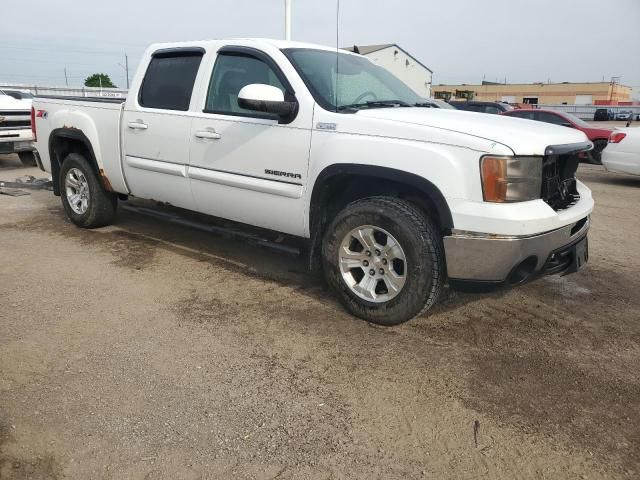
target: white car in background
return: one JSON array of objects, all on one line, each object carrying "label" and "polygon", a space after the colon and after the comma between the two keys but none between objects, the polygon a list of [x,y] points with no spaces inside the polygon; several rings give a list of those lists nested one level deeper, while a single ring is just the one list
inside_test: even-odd
[{"label": "white car in background", "polygon": [[620,110],[616,115],[616,120],[628,121],[633,119],[633,112],[630,110]]},{"label": "white car in background", "polygon": [[636,127],[622,128],[614,130],[610,136],[608,145],[604,150],[602,154],[602,163],[607,171],[619,173],[625,173],[635,175],[640,175],[640,128]]}]

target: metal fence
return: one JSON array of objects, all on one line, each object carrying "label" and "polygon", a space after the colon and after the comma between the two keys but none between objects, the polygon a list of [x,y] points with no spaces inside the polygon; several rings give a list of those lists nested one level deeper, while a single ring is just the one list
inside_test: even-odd
[{"label": "metal fence", "polygon": [[64,96],[97,97],[126,98],[128,89],[110,88],[88,87],[69,87],[47,86],[24,84],[18,84],[0,83],[0,89],[25,90],[30,92],[35,95],[51,95]]},{"label": "metal fence", "polygon": [[598,105],[545,105],[539,104],[534,107],[540,109],[546,109],[560,111],[572,114],[584,120],[593,120],[596,109],[604,108],[612,110],[616,114],[621,111],[632,111],[634,120],[640,115],[640,106],[620,106]]}]

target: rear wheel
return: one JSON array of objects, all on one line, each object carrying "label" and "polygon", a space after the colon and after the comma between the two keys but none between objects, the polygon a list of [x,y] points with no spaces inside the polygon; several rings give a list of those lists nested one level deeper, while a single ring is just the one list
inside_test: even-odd
[{"label": "rear wheel", "polygon": [[343,303],[352,314],[371,322],[383,325],[393,325],[405,322],[425,311],[437,302],[444,280],[444,262],[441,237],[435,223],[410,202],[390,197],[373,197],[353,202],[340,212],[326,231],[323,241],[322,253],[325,276],[329,284],[338,294]]},{"label": "rear wheel", "polygon": [[19,152],[18,155],[21,162],[24,166],[30,166],[28,167],[37,166],[36,157],[35,158],[35,153],[31,151],[25,151],[23,152]]},{"label": "rear wheel", "polygon": [[588,154],[589,163],[598,165],[602,164],[601,158],[602,156],[602,152],[608,143],[608,139],[598,139],[593,141],[594,147],[592,151]]},{"label": "rear wheel", "polygon": [[63,207],[70,220],[77,225],[84,228],[95,228],[111,224],[115,215],[117,206],[117,196],[113,193],[106,191],[89,163],[81,154],[71,153],[64,159],[60,173],[60,188]]}]

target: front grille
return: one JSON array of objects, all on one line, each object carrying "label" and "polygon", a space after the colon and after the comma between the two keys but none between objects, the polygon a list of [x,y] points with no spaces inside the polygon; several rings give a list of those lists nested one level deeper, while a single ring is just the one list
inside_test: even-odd
[{"label": "front grille", "polygon": [[552,155],[544,156],[543,169],[542,194],[542,199],[555,210],[563,210],[569,208],[579,201],[580,197],[577,188],[575,174],[579,163],[579,159],[577,153],[568,153],[570,154]]},{"label": "front grille", "polygon": [[0,131],[12,130],[19,129],[27,129],[31,127],[30,111],[0,111]]}]

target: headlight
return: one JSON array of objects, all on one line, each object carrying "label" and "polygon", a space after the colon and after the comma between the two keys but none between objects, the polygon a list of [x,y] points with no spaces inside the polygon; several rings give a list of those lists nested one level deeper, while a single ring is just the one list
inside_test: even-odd
[{"label": "headlight", "polygon": [[483,156],[480,164],[483,194],[484,200],[488,202],[514,202],[531,200],[541,198],[542,172],[542,157],[509,157]]}]

